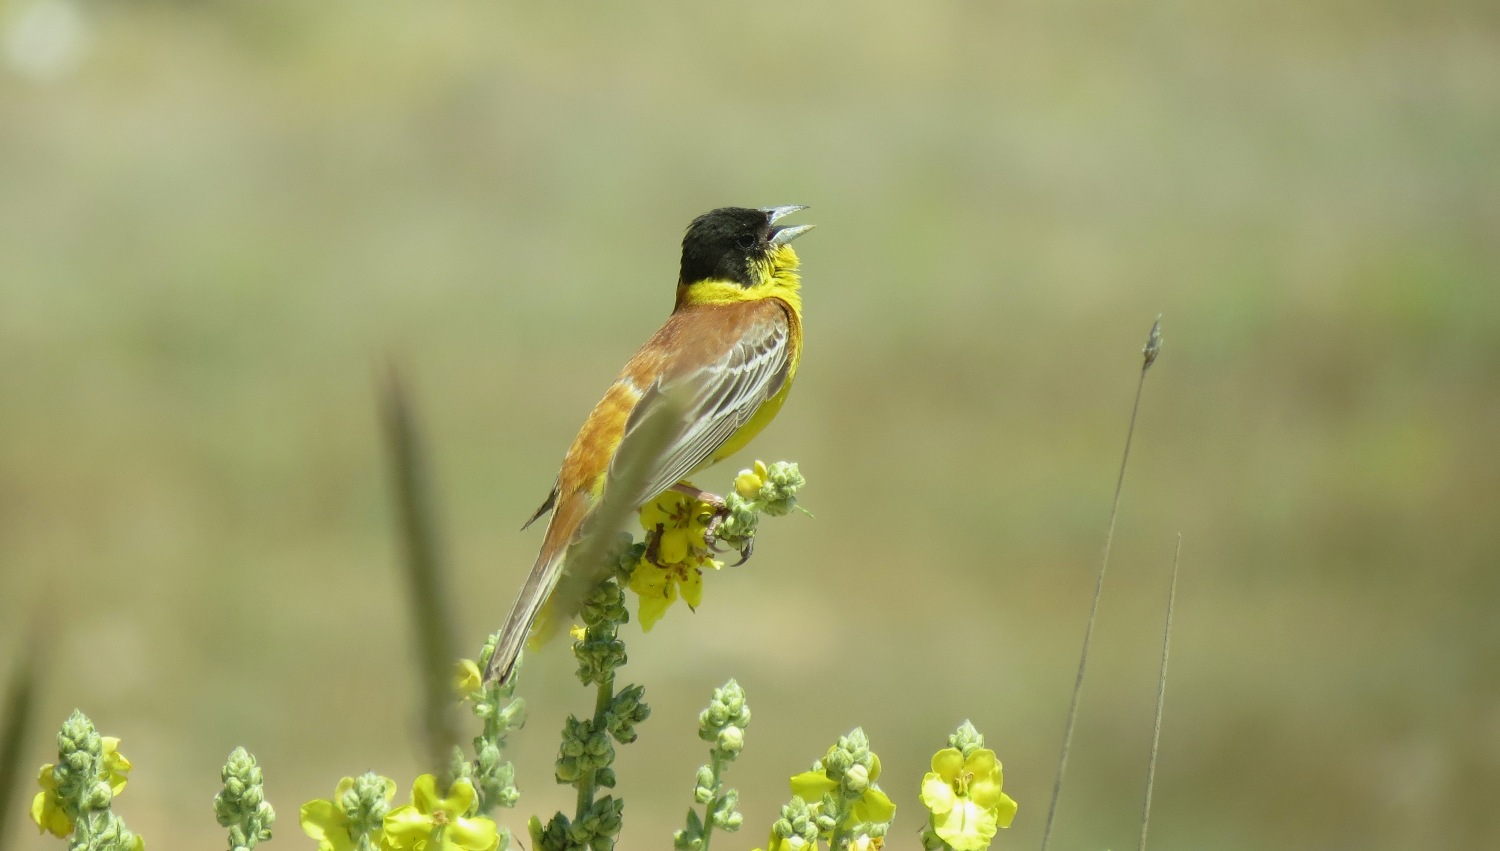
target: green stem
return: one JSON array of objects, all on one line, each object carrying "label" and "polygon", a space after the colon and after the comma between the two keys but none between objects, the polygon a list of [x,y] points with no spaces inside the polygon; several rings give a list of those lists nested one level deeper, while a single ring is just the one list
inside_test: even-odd
[{"label": "green stem", "polygon": [[[596,780],[597,770],[589,769],[579,778],[575,821],[581,821],[591,809],[597,789]],[[593,722],[593,728],[597,731],[604,730],[606,716],[614,698],[614,676],[612,672],[607,678],[598,684]]]},{"label": "green stem", "polygon": [[840,808],[835,825],[830,837],[829,844],[830,851],[838,851],[848,846],[848,828],[853,809],[853,802],[846,799],[840,794],[841,790],[835,790],[835,796],[839,802]]},{"label": "green stem", "polygon": [[701,851],[709,851],[711,837],[715,824],[715,819],[724,802],[724,798],[720,793],[723,787],[721,774],[727,762],[720,754],[718,749],[711,750],[709,766],[713,780],[713,789],[714,795],[706,806],[702,839]]}]

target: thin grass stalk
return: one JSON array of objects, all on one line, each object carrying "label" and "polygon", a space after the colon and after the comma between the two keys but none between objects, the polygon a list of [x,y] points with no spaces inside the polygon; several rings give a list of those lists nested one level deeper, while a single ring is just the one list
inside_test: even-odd
[{"label": "thin grass stalk", "polygon": [[452,671],[457,655],[446,583],[445,566],[427,462],[408,391],[396,366],[391,363],[384,383],[381,414],[389,450],[403,567],[409,594],[419,679],[423,697],[423,721],[427,750],[427,763],[435,775],[450,780],[451,756],[458,740],[451,683]]},{"label": "thin grass stalk", "polygon": [[13,798],[24,773],[21,766],[24,746],[29,737],[38,680],[36,654],[40,645],[34,640],[28,643],[28,648],[20,654],[6,691],[4,725],[0,733],[0,846],[4,845],[10,815],[20,809],[18,801],[13,806]]},{"label": "thin grass stalk", "polygon": [[1104,547],[1084,636],[1075,682],[1066,719],[1058,766],[1041,844],[1042,851],[1048,848],[1053,828],[1075,726],[1091,643],[1111,551],[1123,486],[1143,391],[1146,375],[1158,356],[1161,347],[1160,320],[1159,315],[1152,327],[1143,351],[1143,361],[1140,371],[1108,522]]},{"label": "thin grass stalk", "polygon": [[1178,533],[1174,550],[1172,574],[1167,604],[1155,709],[1153,734],[1149,756],[1141,820],[1141,829],[1138,851],[1145,851],[1156,769],[1158,758],[1169,653],[1176,593],[1178,581],[1182,534]]}]

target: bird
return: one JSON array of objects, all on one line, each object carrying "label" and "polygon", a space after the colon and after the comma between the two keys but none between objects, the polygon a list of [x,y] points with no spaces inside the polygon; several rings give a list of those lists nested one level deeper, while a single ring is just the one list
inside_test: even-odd
[{"label": "bird", "polygon": [[[634,354],[584,422],[565,455],[552,490],[525,526],[552,512],[537,557],[503,625],[485,672],[485,682],[510,682],[522,647],[535,630],[540,642],[577,611],[582,599],[552,599],[566,570],[575,595],[585,593],[609,575],[609,564],[578,565],[576,572],[566,568],[567,551],[589,529],[606,489],[625,463],[645,463],[645,483],[629,501],[635,510],[674,488],[704,500],[722,511],[723,499],[693,488],[685,479],[746,447],[779,413],[797,374],[803,343],[800,261],[789,243],[814,228],[809,224],[783,227],[778,221],[806,208],[805,204],[757,208],[722,207],[695,217],[684,232],[673,310],[659,329]],[[629,458],[633,445],[628,439],[655,417],[666,419],[665,448],[648,461]],[[543,626],[533,629],[544,610],[549,614]]]}]

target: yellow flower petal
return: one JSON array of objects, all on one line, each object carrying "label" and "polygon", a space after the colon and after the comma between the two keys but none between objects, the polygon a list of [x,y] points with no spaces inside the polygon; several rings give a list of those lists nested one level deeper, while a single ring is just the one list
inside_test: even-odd
[{"label": "yellow flower petal", "polygon": [[383,833],[383,846],[391,851],[413,851],[426,845],[430,838],[433,827],[433,820],[430,815],[423,813],[414,805],[409,804],[387,811],[382,823]]},{"label": "yellow flower petal", "polygon": [[806,771],[790,778],[791,793],[809,803],[817,803],[829,792],[837,788],[837,782],[827,777],[823,771]]},{"label": "yellow flower petal", "polygon": [[73,832],[74,825],[62,809],[56,793],[57,783],[53,770],[55,764],[49,763],[41,766],[37,779],[38,785],[43,790],[34,796],[30,813],[33,820],[41,831],[49,832],[59,838],[65,838]]},{"label": "yellow flower petal", "polygon": [[1016,814],[1018,807],[1017,803],[1007,795],[1002,793],[999,800],[993,809],[996,815],[997,823],[1000,828],[1009,828]]},{"label": "yellow flower petal", "polygon": [[446,851],[450,849],[468,851],[491,851],[498,846],[498,831],[494,822],[487,818],[459,818],[451,821],[443,833],[443,846]]},{"label": "yellow flower petal", "polygon": [[451,820],[464,815],[473,807],[477,797],[476,793],[471,782],[466,779],[459,779],[454,781],[449,790],[448,796],[438,802],[438,808],[449,816]]},{"label": "yellow flower petal", "polygon": [[435,776],[431,774],[422,774],[414,781],[411,793],[411,803],[422,814],[430,814],[439,808],[441,800],[437,793]]},{"label": "yellow flower petal", "polygon": [[853,813],[856,820],[867,822],[889,822],[894,816],[896,807],[887,794],[872,785],[853,806]]},{"label": "yellow flower petal", "polygon": [[453,679],[454,688],[460,699],[465,699],[471,696],[483,688],[482,676],[476,661],[468,659],[460,659],[456,664]]},{"label": "yellow flower petal", "polygon": [[750,470],[744,470],[739,473],[734,482],[736,492],[744,499],[754,499],[760,492],[762,485],[762,479]]},{"label": "yellow flower petal", "polygon": [[680,592],[683,600],[690,607],[695,609],[701,605],[703,586],[701,573],[696,568],[689,568],[685,570],[686,576],[680,579]]},{"label": "yellow flower petal", "polygon": [[997,826],[996,813],[984,809],[965,799],[958,799],[955,807],[943,815],[934,814],[932,821],[935,832],[956,851],[980,851],[988,847],[996,832]]},{"label": "yellow flower petal", "polygon": [[931,764],[932,771],[943,778],[945,782],[952,783],[963,769],[964,761],[962,754],[958,749],[949,747],[941,750],[934,754]]},{"label": "yellow flower petal", "polygon": [[117,796],[123,791],[127,781],[127,776],[132,767],[131,762],[122,754],[118,752],[119,737],[101,737],[102,751],[102,763],[103,777],[110,785],[113,794]]},{"label": "yellow flower petal", "polygon": [[659,537],[657,546],[658,562],[664,564],[675,564],[686,560],[691,548],[691,543],[687,529],[667,527]]},{"label": "yellow flower petal", "polygon": [[349,825],[347,816],[343,809],[332,800],[319,799],[305,803],[301,808],[299,822],[305,834],[318,842],[319,851],[351,851],[354,847],[354,843],[349,834]]},{"label": "yellow flower petal", "polygon": [[951,810],[955,804],[957,797],[951,785],[937,773],[932,772],[925,775],[921,787],[919,796],[924,806],[936,815],[945,814]]},{"label": "yellow flower petal", "polygon": [[669,572],[643,561],[635,568],[628,586],[638,595],[640,602],[638,612],[643,631],[648,632],[665,613],[677,596],[676,585],[668,580]]}]

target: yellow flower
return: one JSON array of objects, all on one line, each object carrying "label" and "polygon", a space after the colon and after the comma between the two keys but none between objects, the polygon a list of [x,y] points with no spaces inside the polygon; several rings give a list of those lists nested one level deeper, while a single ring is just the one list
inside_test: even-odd
[{"label": "yellow flower", "polygon": [[[357,840],[343,801],[356,784],[353,777],[344,777],[338,783],[332,799],[319,799],[307,802],[300,809],[300,823],[305,834],[318,842],[319,851],[350,851],[356,846]],[[392,779],[382,777],[385,786],[384,797],[389,802],[394,796],[397,786]]]},{"label": "yellow flower", "polygon": [[57,782],[53,772],[54,764],[49,763],[42,766],[38,775],[37,782],[43,791],[37,793],[32,802],[31,817],[41,831],[49,832],[59,838],[65,838],[73,832],[73,822],[62,809],[57,794]]},{"label": "yellow flower", "polygon": [[483,684],[481,673],[476,662],[469,659],[460,659],[456,664],[453,681],[455,690],[461,700],[466,699],[483,689]]},{"label": "yellow flower", "polygon": [[753,499],[758,496],[768,475],[768,469],[762,461],[757,460],[752,469],[741,470],[734,482],[736,491],[743,499]]},{"label": "yellow flower", "polygon": [[118,751],[120,738],[106,736],[101,738],[102,748],[101,771],[101,780],[108,782],[114,795],[119,795],[125,787],[132,764],[125,756]]},{"label": "yellow flower", "polygon": [[569,636],[575,641],[584,641],[587,635],[587,630],[584,626],[576,624],[569,629]]},{"label": "yellow flower", "polygon": [[639,516],[642,527],[648,532],[655,532],[660,525],[661,531],[656,544],[658,563],[673,564],[689,561],[690,556],[708,553],[705,535],[707,524],[713,513],[713,506],[676,491],[667,491],[642,507]]},{"label": "yellow flower", "polygon": [[[42,790],[32,799],[31,816],[41,831],[49,832],[59,838],[65,838],[73,832],[74,824],[62,807],[57,795],[57,781],[53,770],[55,764],[49,763],[41,766],[37,781]],[[120,740],[116,737],[101,737],[101,758],[99,779],[108,783],[113,795],[119,795],[125,787],[132,764],[118,749]]]},{"label": "yellow flower", "polygon": [[[852,815],[856,822],[888,822],[894,817],[895,805],[885,793],[874,785],[881,771],[879,757],[871,753],[872,763],[868,773],[869,786],[854,804]],[[790,779],[791,793],[816,806],[827,793],[836,789],[839,784],[820,769],[808,771],[794,776]]]},{"label": "yellow flower", "polygon": [[1009,826],[1017,810],[1017,803],[1002,792],[1002,767],[991,749],[976,749],[966,759],[957,748],[946,748],[933,756],[931,772],[925,775],[920,792],[921,801],[932,812],[931,823],[936,833],[956,851],[979,851],[988,847],[998,829]]},{"label": "yellow flower", "polygon": [[[643,631],[648,632],[680,596],[690,608],[695,609],[701,604],[702,592],[702,568],[689,563],[669,564],[665,567],[659,567],[644,559],[633,570],[628,587],[637,594],[640,600],[639,615]],[[717,569],[721,567],[721,563],[707,558],[701,565]]]},{"label": "yellow flower", "polygon": [[469,781],[461,779],[452,784],[447,797],[438,798],[435,776],[424,773],[413,784],[410,804],[388,812],[384,819],[385,847],[394,851],[491,851],[497,847],[499,838],[495,823],[491,819],[480,817],[469,818],[464,816],[474,805],[476,794]]}]

